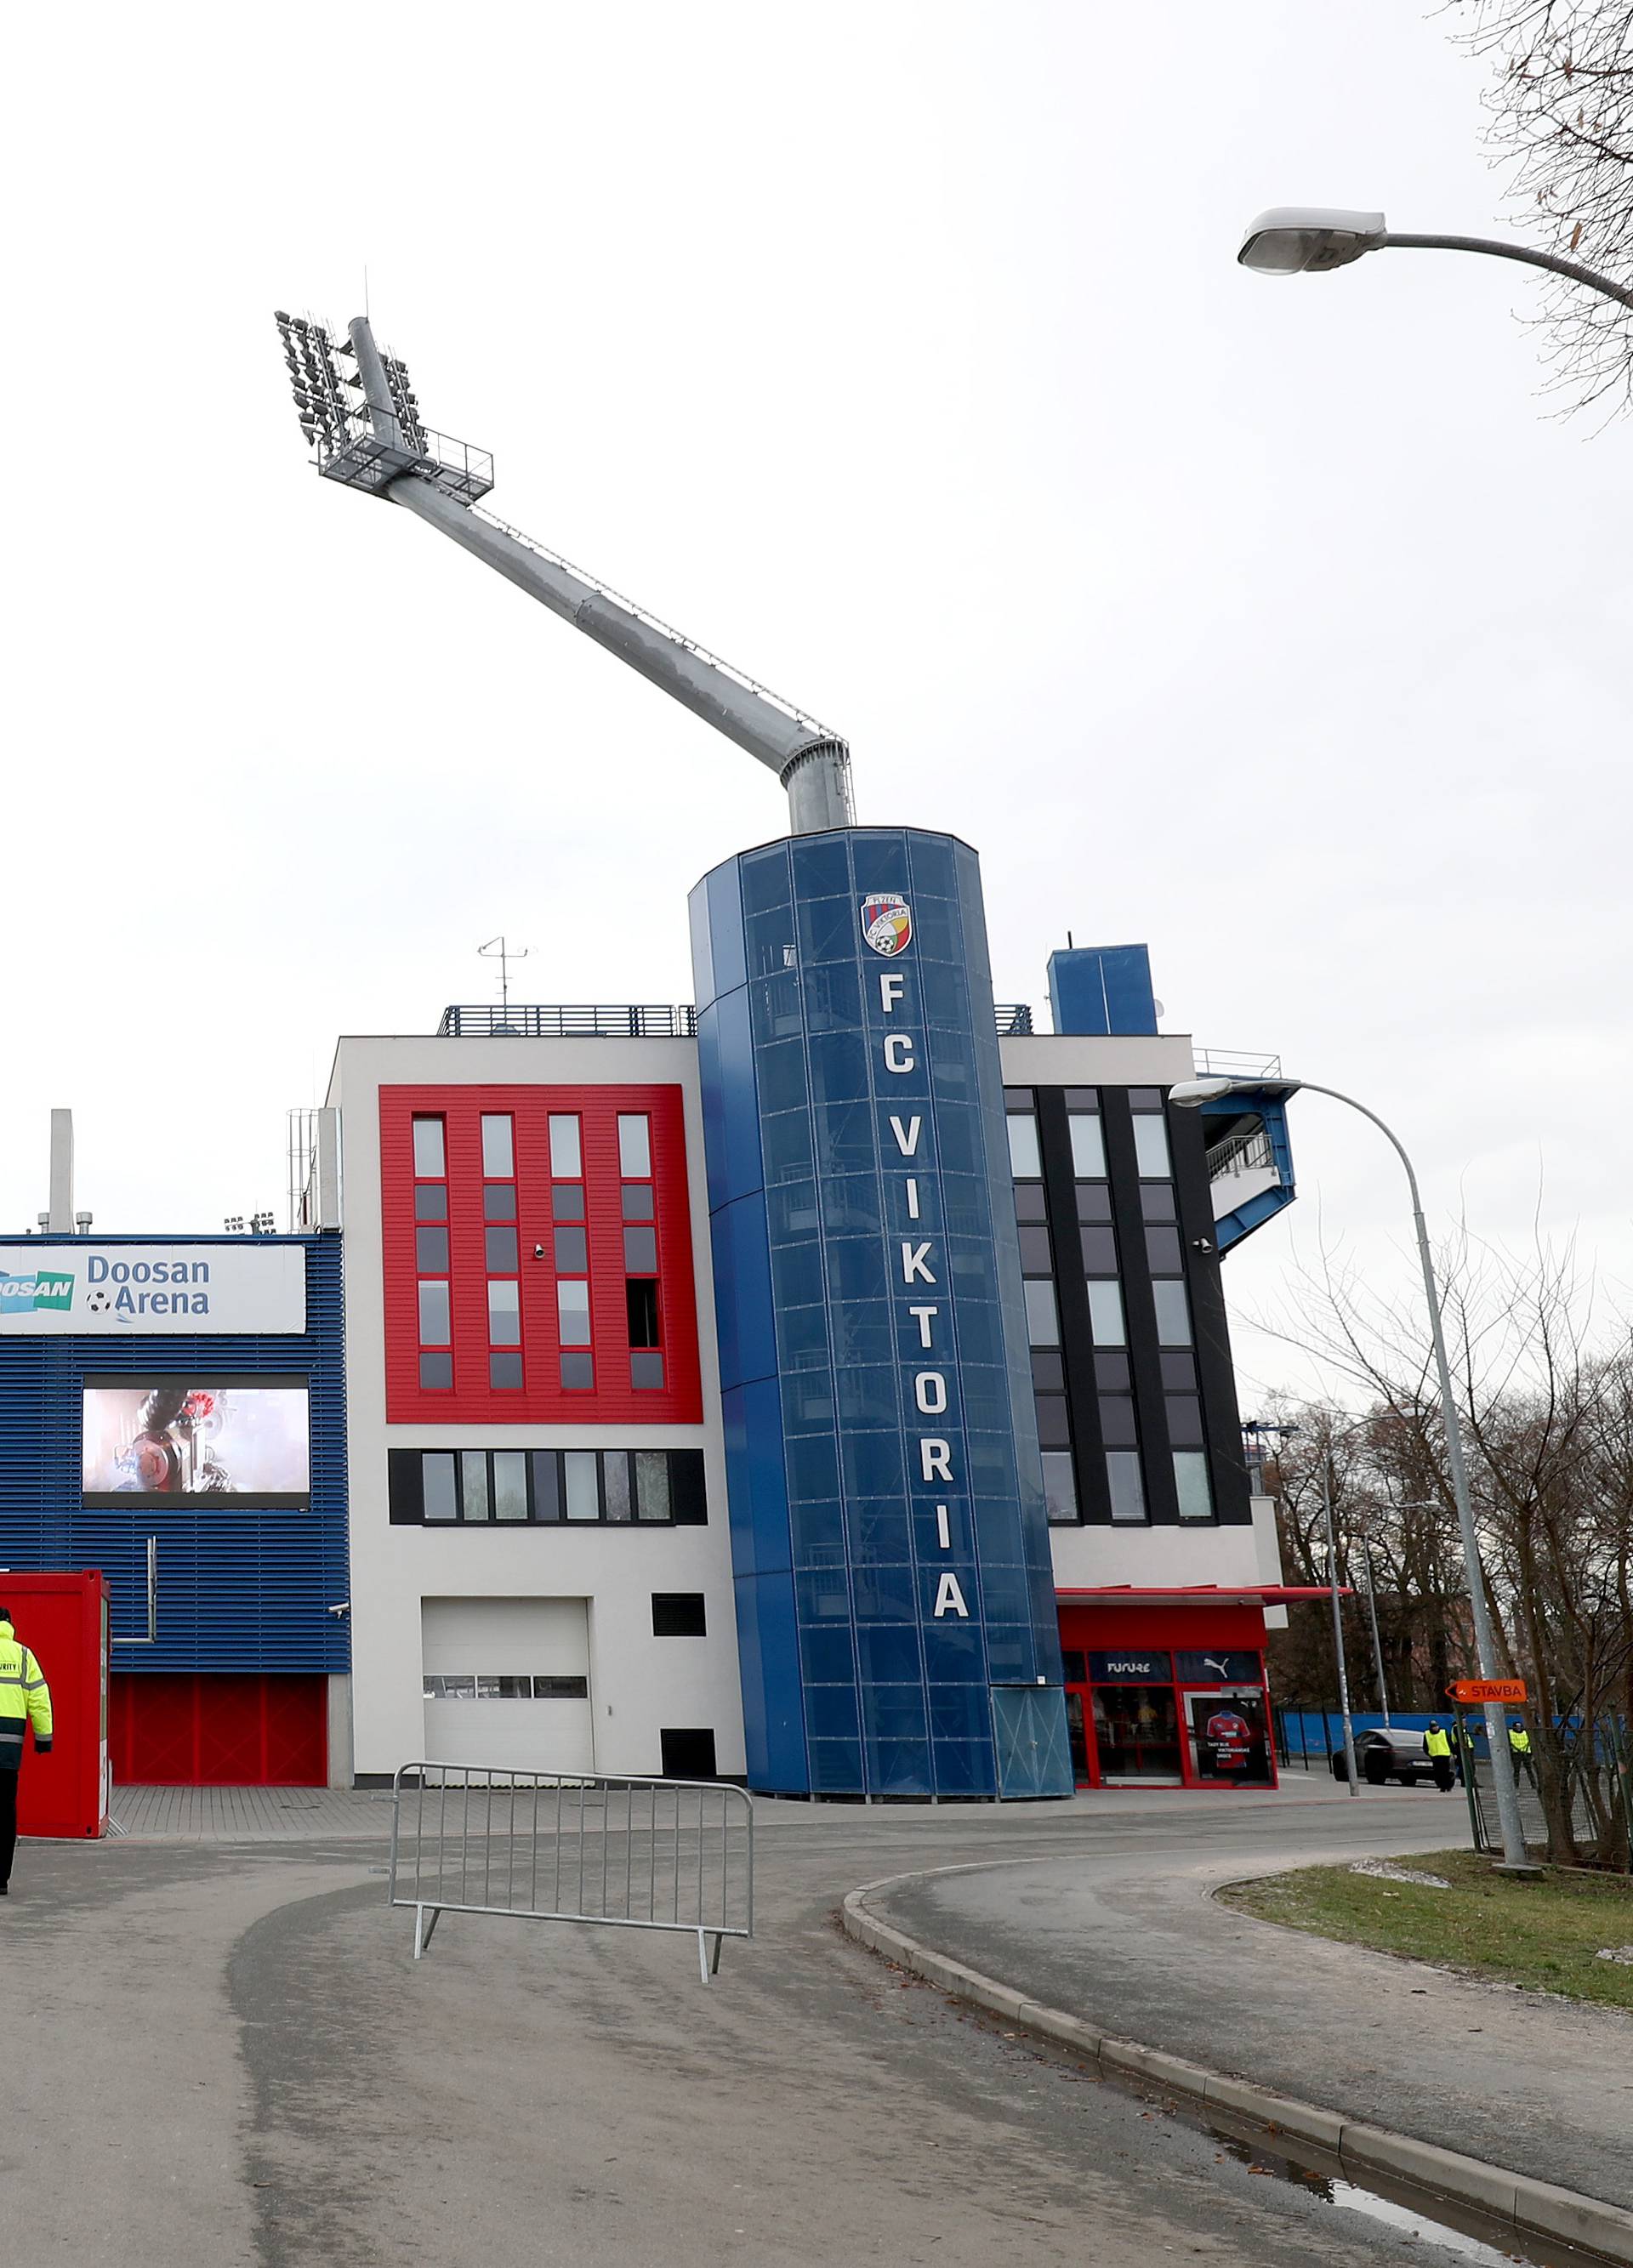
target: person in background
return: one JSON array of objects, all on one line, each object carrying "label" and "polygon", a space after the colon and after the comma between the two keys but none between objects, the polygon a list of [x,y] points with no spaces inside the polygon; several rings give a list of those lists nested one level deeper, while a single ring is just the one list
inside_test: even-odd
[{"label": "person in background", "polygon": [[1510,1723],[1508,1738],[1517,1785],[1523,1777],[1535,1789],[1537,1784],[1530,1736],[1522,1720],[1514,1718]]},{"label": "person in background", "polygon": [[1456,1782],[1452,1739],[1437,1718],[1431,1718],[1422,1737],[1423,1752],[1430,1760],[1435,1785],[1443,1792],[1450,1792]]},{"label": "person in background", "polygon": [[36,1754],[48,1753],[52,1744],[52,1709],[48,1686],[32,1651],[17,1638],[8,1609],[0,1605],[0,1896],[7,1895],[17,1837],[17,1793],[26,1727],[32,1723]]}]

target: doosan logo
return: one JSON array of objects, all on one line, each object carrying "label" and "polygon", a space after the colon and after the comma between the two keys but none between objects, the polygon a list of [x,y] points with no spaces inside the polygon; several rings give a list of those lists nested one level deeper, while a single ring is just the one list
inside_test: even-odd
[{"label": "doosan logo", "polygon": [[72,1307],[76,1280],[72,1272],[40,1270],[25,1274],[0,1274],[0,1323],[25,1315],[46,1312],[69,1312]]}]

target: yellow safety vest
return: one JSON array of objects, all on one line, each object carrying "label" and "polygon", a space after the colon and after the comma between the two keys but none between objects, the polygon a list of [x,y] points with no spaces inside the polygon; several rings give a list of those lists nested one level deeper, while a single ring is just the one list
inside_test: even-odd
[{"label": "yellow safety vest", "polygon": [[1509,1738],[1511,1749],[1516,1754],[1530,1754],[1531,1745],[1528,1732],[1522,1728],[1510,1728]]},{"label": "yellow safety vest", "polygon": [[1423,1737],[1423,1746],[1425,1753],[1432,1757],[1449,1757],[1452,1753],[1451,1741],[1444,1730],[1427,1730]]},{"label": "yellow safety vest", "polygon": [[33,1724],[37,1751],[50,1749],[53,1721],[48,1686],[32,1652],[17,1639],[11,1622],[0,1618],[0,1770],[15,1770],[21,1763],[26,1723]]}]

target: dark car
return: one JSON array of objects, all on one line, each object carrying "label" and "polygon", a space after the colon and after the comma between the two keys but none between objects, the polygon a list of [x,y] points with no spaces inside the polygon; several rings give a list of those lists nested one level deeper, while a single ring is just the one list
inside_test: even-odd
[{"label": "dark car", "polygon": [[[1393,1779],[1403,1786],[1433,1782],[1432,1760],[1422,1752],[1421,1733],[1376,1728],[1355,1734],[1355,1746],[1360,1775],[1368,1785],[1381,1786]],[[1334,1750],[1331,1760],[1334,1777],[1341,1781],[1348,1778],[1345,1753],[1341,1746]]]}]

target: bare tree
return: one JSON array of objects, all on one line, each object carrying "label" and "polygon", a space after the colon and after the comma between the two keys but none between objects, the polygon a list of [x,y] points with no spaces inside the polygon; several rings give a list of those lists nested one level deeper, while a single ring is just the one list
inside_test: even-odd
[{"label": "bare tree", "polygon": [[[1441,1255],[1438,1268],[1491,1620],[1505,1671],[1525,1676],[1531,1697],[1526,1716],[1551,1857],[1570,1863],[1586,1852],[1602,1864],[1628,1867],[1633,1798],[1626,1762],[1633,1713],[1633,1350],[1620,1322],[1608,1352],[1592,1349],[1593,1292],[1568,1246],[1517,1256],[1475,1244],[1464,1229]],[[1296,1292],[1296,1316],[1273,1328],[1345,1373],[1361,1392],[1361,1413],[1319,1404],[1302,1410],[1278,1474],[1285,1553],[1305,1580],[1326,1575],[1313,1532],[1323,1469],[1332,1486],[1341,1579],[1352,1580],[1363,1541],[1383,1557],[1396,1598],[1387,1619],[1405,1640],[1414,1683],[1436,1706],[1449,1675],[1472,1672],[1465,1586],[1442,1424],[1420,1303],[1394,1301],[1325,1254]],[[1301,1680],[1318,1671],[1310,1633],[1286,1667]]]},{"label": "bare tree", "polygon": [[[1489,121],[1486,138],[1496,165],[1507,173],[1519,225],[1532,241],[1625,284],[1633,280],[1633,10],[1622,0],[1450,0],[1450,12],[1461,21],[1459,40],[1496,66],[1496,82],[1483,99]],[[1571,397],[1572,409],[1607,402],[1614,415],[1633,404],[1633,311],[1576,283],[1557,278],[1548,284],[1541,321],[1550,335],[1544,354],[1551,386]]]}]

